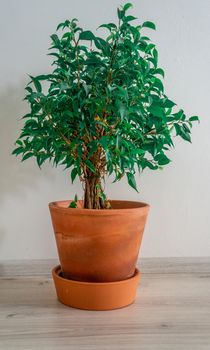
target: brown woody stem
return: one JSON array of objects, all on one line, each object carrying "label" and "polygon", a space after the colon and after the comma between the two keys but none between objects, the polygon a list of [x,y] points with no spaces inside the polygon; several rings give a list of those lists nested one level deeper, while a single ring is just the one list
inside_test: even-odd
[{"label": "brown woody stem", "polygon": [[84,200],[84,208],[89,209],[104,209],[106,204],[104,200],[100,197],[103,192],[101,185],[101,181],[99,177],[94,176],[94,174],[89,174],[89,178],[85,178]]}]

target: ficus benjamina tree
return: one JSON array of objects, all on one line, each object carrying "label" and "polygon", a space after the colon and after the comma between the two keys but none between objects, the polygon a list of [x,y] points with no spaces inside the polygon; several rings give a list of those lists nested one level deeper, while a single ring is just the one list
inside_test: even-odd
[{"label": "ficus benjamina tree", "polygon": [[[170,162],[166,152],[173,146],[173,137],[178,136],[187,141],[191,142],[190,136],[192,123],[198,120],[198,116],[193,116],[188,119],[183,110],[177,109],[176,104],[165,95],[163,83],[164,71],[158,67],[158,53],[156,47],[144,33],[149,29],[155,29],[155,24],[147,21],[142,24],[136,24],[136,18],[128,13],[133,4],[127,3],[117,10],[118,19],[117,24],[113,23],[103,24],[97,29],[97,35],[90,31],[79,28],[77,19],[68,20],[58,25],[57,30],[60,34],[51,35],[52,43],[49,54],[53,59],[53,71],[48,75],[30,76],[30,83],[25,87],[26,93],[25,100],[29,103],[30,109],[29,113],[23,116],[24,123],[20,136],[16,142],[17,146],[13,151],[14,155],[22,154],[22,161],[34,156],[40,168],[45,161],[52,161],[55,166],[60,164],[70,171],[72,183],[78,176],[83,185],[84,191],[84,208],[98,209],[109,208],[110,204],[106,198],[103,188],[105,177],[112,175],[115,181],[120,181],[125,175],[130,186],[137,190],[135,178],[136,171],[140,173],[146,168],[154,170],[161,168]],[[102,27],[107,34],[106,38],[98,36]],[[77,206],[77,199],[71,203],[72,208]]]}]

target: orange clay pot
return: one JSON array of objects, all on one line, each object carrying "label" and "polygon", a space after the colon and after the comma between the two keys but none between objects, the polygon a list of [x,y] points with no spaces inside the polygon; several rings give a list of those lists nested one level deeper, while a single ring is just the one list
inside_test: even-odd
[{"label": "orange clay pot", "polygon": [[140,278],[140,272],[136,269],[133,277],[122,281],[102,283],[92,282],[83,282],[66,279],[62,277],[62,272],[60,266],[58,266],[53,269],[52,273],[57,294],[59,301],[68,306],[81,309],[92,310],[109,310],[124,307],[130,305],[134,301],[136,293],[137,286]]},{"label": "orange clay pot", "polygon": [[59,201],[50,203],[49,205],[61,266],[62,274],[64,278],[76,281],[93,282],[110,282],[126,280],[134,276],[137,259],[149,208],[149,205],[140,202],[124,201],[111,201],[112,209],[97,210],[78,208],[68,208],[70,201]]}]

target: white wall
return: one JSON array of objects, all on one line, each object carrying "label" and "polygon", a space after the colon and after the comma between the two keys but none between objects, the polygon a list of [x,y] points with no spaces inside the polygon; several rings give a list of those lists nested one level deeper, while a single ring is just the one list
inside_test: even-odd
[{"label": "white wall", "polygon": [[[134,0],[135,15],[139,16],[140,21],[151,20],[157,24],[157,32],[152,32],[151,35],[159,50],[160,64],[166,71],[166,93],[191,115],[200,115],[202,124],[194,127],[191,145],[180,140],[176,142],[176,149],[171,151],[170,157],[173,161],[164,171],[154,172],[147,170],[138,181],[140,194],[134,193],[125,182],[107,186],[107,192],[111,198],[143,200],[151,204],[151,210],[141,252],[142,256],[210,256],[210,109],[209,96],[210,66],[210,0],[186,0]],[[49,35],[53,33],[58,23],[67,18],[79,17],[82,27],[94,30],[99,24],[116,20],[116,8],[120,1],[112,0],[91,0],[87,1],[77,0],[30,0],[8,1],[0,0],[0,7],[0,123],[0,259],[23,259],[56,257],[56,251],[47,204],[52,200],[72,198],[75,193],[81,194],[80,184],[71,185],[68,173],[64,173],[61,168],[53,169],[46,165],[41,172],[32,160],[22,163],[10,154],[21,125],[17,121],[27,110],[27,105],[21,101],[24,96],[24,86],[27,80],[26,73],[33,74],[45,73],[49,70],[50,59],[46,54],[50,42]]]}]

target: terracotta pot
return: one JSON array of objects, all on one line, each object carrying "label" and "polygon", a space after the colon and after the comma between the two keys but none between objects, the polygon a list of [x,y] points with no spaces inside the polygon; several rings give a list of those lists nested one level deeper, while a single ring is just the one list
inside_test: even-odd
[{"label": "terracotta pot", "polygon": [[52,275],[53,277],[57,295],[59,301],[68,306],[81,309],[92,310],[109,310],[113,309],[120,308],[130,305],[134,301],[138,284],[140,279],[140,272],[136,269],[133,277],[122,281],[102,283],[92,282],[84,282],[67,279],[63,278],[60,266],[56,266],[52,271]]},{"label": "terracotta pot", "polygon": [[150,206],[144,203],[127,201],[110,201],[113,209],[97,210],[78,208],[68,208],[70,201],[59,201],[50,203],[49,205],[63,276],[65,278],[79,281],[96,282],[104,282],[119,281],[127,279],[134,275],[137,260],[149,207]]}]

